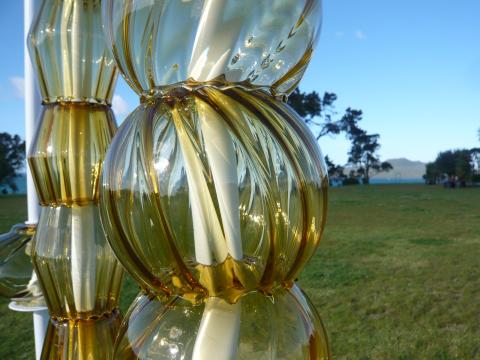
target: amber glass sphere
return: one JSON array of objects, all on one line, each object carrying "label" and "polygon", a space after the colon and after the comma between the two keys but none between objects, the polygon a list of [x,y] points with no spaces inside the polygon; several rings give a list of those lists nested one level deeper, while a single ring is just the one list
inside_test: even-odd
[{"label": "amber glass sphere", "polygon": [[[236,304],[229,304],[217,298],[212,298],[203,303],[195,305],[176,296],[166,299],[160,299],[141,294],[132,305],[121,327],[115,346],[115,359],[192,359],[196,343],[201,336],[202,328],[217,311],[237,313],[240,321],[238,331],[235,335],[235,359],[242,360],[276,359],[280,360],[329,359],[329,350],[326,334],[320,318],[308,299],[296,286],[289,290],[277,288],[269,298],[258,292],[248,293]],[[220,338],[216,337],[217,346],[222,346]]]},{"label": "amber glass sphere", "polygon": [[159,87],[190,81],[204,82],[220,78],[229,83],[247,83],[251,85],[269,87],[274,94],[285,94],[291,92],[299,82],[310,59],[321,26],[321,0],[199,0],[189,1],[167,0],[105,0],[104,5],[104,18],[107,37],[120,70],[136,93],[150,93]]},{"label": "amber glass sphere", "polygon": [[118,131],[108,151],[104,166],[101,197],[102,219],[111,246],[124,267],[145,287],[157,293],[162,291],[195,299],[205,296],[219,296],[233,302],[244,293],[256,289],[266,291],[284,282],[292,281],[316,249],[322,233],[326,214],[326,188],[328,183],[322,155],[313,136],[293,111],[286,105],[261,92],[252,92],[236,88],[219,89],[208,86],[187,92],[176,88],[163,97],[141,105],[128,117]]}]

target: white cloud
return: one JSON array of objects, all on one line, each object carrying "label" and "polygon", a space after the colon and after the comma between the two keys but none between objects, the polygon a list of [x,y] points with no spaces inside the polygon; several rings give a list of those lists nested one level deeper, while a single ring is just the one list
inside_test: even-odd
[{"label": "white cloud", "polygon": [[129,111],[129,105],[125,99],[119,95],[114,95],[112,101],[112,108],[116,116],[126,115]]},{"label": "white cloud", "polygon": [[359,40],[363,40],[367,38],[366,37],[365,33],[361,30],[357,30],[356,32],[355,30],[355,38]]},{"label": "white cloud", "polygon": [[335,34],[336,37],[340,38],[344,36],[344,32],[342,31],[337,31]]},{"label": "white cloud", "polygon": [[25,96],[25,79],[22,77],[16,76],[14,76],[9,78],[10,83],[13,88],[13,94],[16,98],[23,99]]}]

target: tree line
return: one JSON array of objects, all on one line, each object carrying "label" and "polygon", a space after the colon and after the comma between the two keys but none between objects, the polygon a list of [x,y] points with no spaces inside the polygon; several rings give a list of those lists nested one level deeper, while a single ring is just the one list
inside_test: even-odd
[{"label": "tree line", "polygon": [[444,184],[445,186],[454,187],[458,186],[463,187],[470,183],[476,183],[480,182],[480,148],[474,148],[470,149],[461,149],[444,151],[439,153],[435,161],[426,164],[426,173],[424,177],[426,183],[431,185],[438,184]]},{"label": "tree line", "polygon": [[375,173],[393,170],[391,163],[381,161],[378,152],[381,146],[379,142],[380,134],[370,134],[359,126],[363,116],[362,110],[347,108],[343,116],[337,119],[334,104],[337,99],[337,95],[330,92],[325,92],[322,98],[315,90],[309,93],[302,92],[298,88],[288,97],[288,103],[300,116],[313,132],[317,140],[328,135],[333,136],[343,133],[351,143],[349,151],[347,164],[343,165],[335,164],[327,155],[325,159],[331,182],[339,182],[345,185],[358,184],[369,184],[371,175]]}]

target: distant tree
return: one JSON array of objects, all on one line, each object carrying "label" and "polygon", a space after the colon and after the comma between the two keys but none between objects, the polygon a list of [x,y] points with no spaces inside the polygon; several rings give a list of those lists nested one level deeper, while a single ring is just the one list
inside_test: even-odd
[{"label": "distant tree", "polygon": [[478,168],[478,161],[480,149],[461,149],[459,150],[449,150],[440,152],[434,162],[427,164],[425,177],[427,183],[434,184],[447,180],[451,183],[451,187],[455,187],[457,181],[461,186],[465,186],[467,182],[469,182],[473,180],[476,173],[476,168]]},{"label": "distant tree", "polygon": [[325,161],[326,163],[329,176],[329,180],[330,184],[331,185],[336,182],[343,183],[346,177],[347,177],[344,172],[344,167],[339,165],[336,165],[328,156],[325,156]]},{"label": "distant tree", "polygon": [[460,150],[456,152],[455,171],[455,175],[457,179],[462,187],[466,186],[466,182],[472,180],[473,173],[474,169],[472,158],[472,154],[471,150]]},{"label": "distant tree", "polygon": [[358,136],[359,136],[365,133],[365,131],[359,127],[359,123],[362,119],[364,113],[360,110],[356,110],[351,108],[347,108],[343,116],[340,121],[341,125],[341,129],[345,132],[347,137],[351,140]]},{"label": "distant tree", "polygon": [[358,122],[362,120],[362,112],[357,110],[347,109],[345,124],[347,124],[346,130],[349,138],[352,144],[348,154],[349,156],[348,161],[352,166],[356,167],[356,172],[364,184],[369,184],[371,171],[376,173],[389,171],[393,169],[393,167],[390,163],[381,161],[377,153],[380,147],[379,139],[381,135],[377,134],[369,134],[358,126]]},{"label": "distant tree", "polygon": [[442,180],[442,175],[439,170],[436,163],[435,162],[431,162],[426,164],[426,172],[424,176],[423,174],[424,181],[425,179],[426,184],[430,185],[434,185],[440,183]]},{"label": "distant tree", "polygon": [[359,123],[362,119],[363,111],[350,108],[347,108],[344,115],[338,120],[332,119],[336,114],[334,107],[337,96],[333,93],[325,92],[322,98],[316,91],[308,93],[302,92],[298,88],[289,96],[288,104],[293,107],[304,121],[311,129],[318,140],[327,135],[337,135],[343,132],[352,143],[351,149],[349,153],[349,164],[354,165],[357,169],[348,175],[344,175],[344,167],[334,164],[331,160],[327,158],[327,164],[331,178],[337,180],[350,184],[359,183],[359,179],[368,184],[370,177],[370,173],[374,171],[378,172],[390,170],[394,168],[388,162],[381,162],[376,154],[380,146],[378,142],[379,134],[368,135],[364,130],[359,127]]},{"label": "distant tree", "polygon": [[[320,97],[318,93],[314,91],[309,93],[302,92],[297,88],[290,94],[288,98],[288,104],[293,108],[294,108],[298,115],[303,118],[306,123],[310,122],[313,118],[321,116],[327,106],[333,106],[333,104],[336,99],[336,95],[331,93],[332,97],[328,96],[328,103],[325,103]],[[324,98],[327,94],[325,92]]]},{"label": "distant tree", "polygon": [[360,174],[356,171],[351,169],[347,177],[346,175],[343,181],[343,185],[359,185],[361,181]]},{"label": "distant tree", "polygon": [[18,175],[19,170],[24,166],[25,154],[25,142],[17,135],[13,136],[7,133],[0,133],[0,187],[8,187],[14,192],[18,191],[17,185],[16,185],[14,180]]},{"label": "distant tree", "polygon": [[472,179],[473,182],[480,182],[480,148],[471,148],[470,151],[471,155],[473,172]]},{"label": "distant tree", "polygon": [[449,176],[455,176],[456,166],[456,156],[455,151],[451,150],[447,150],[449,151],[440,152],[437,157],[435,161],[435,165],[436,164],[438,169],[441,173],[446,175]]},{"label": "distant tree", "polygon": [[333,117],[337,114],[334,107],[334,104],[337,99],[337,95],[333,93],[325,92],[322,98],[316,91],[308,93],[302,92],[297,88],[288,98],[288,103],[300,116],[311,129],[317,139],[317,140],[327,135],[337,135],[346,130],[348,125],[346,122],[350,119],[346,114],[338,120],[334,120]]}]

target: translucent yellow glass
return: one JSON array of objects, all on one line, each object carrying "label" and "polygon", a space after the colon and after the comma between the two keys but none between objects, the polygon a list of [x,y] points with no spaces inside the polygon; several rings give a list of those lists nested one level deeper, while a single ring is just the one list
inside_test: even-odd
[{"label": "translucent yellow glass", "polygon": [[319,32],[321,17],[321,0],[203,0],[187,1],[165,0],[105,0],[103,7],[107,40],[122,75],[140,96],[141,104],[125,121],[116,134],[108,151],[103,169],[100,203],[102,221],[109,243],[119,260],[145,291],[131,307],[116,343],[114,359],[326,359],[330,357],[324,328],[313,307],[293,282],[319,245],[326,218],[327,178],[323,158],[315,139],[300,118],[282,101],[298,84],[308,64]]},{"label": "translucent yellow glass", "polygon": [[70,360],[74,359],[97,360],[107,360],[112,359],[115,339],[122,320],[121,315],[116,311],[109,316],[102,316],[94,320],[75,320],[67,322],[60,322],[50,319],[44,343],[49,345],[44,348],[42,355],[42,360],[57,360],[61,359]]},{"label": "translucent yellow glass", "polygon": [[113,93],[116,76],[116,67],[106,46],[102,25],[101,0],[43,0],[40,11],[30,30],[28,42],[31,57],[37,72],[41,93],[45,103],[60,102],[110,103]]},{"label": "translucent yellow glass", "polygon": [[[251,92],[237,88],[219,89],[207,86],[191,92],[175,89],[163,97],[140,106],[127,118],[115,137],[108,152],[103,175],[102,218],[111,246],[126,269],[144,286],[157,293],[163,291],[194,300],[206,296],[218,296],[233,302],[244,293],[256,289],[265,291],[285,282],[292,282],[316,249],[322,233],[326,215],[326,173],[321,153],[311,133],[289,107],[262,92]],[[198,261],[200,230],[205,234],[213,249],[206,254],[208,262]],[[244,252],[240,258],[233,253],[216,251],[215,246],[234,242],[240,244]],[[228,167],[229,183],[222,180],[220,175],[223,167]],[[228,196],[236,197],[233,209],[226,206]]]},{"label": "translucent yellow glass", "polygon": [[[113,344],[115,327],[119,322],[104,321],[111,325],[95,327],[98,318],[111,316],[116,311],[123,271],[107,242],[101,225],[98,205],[100,173],[105,154],[116,127],[111,109],[107,105],[70,103],[58,103],[45,106],[29,156],[29,162],[42,206],[43,204],[32,251],[32,259],[50,314],[57,324],[49,329],[50,337],[44,344],[44,358],[61,358],[60,354],[68,354],[67,358],[84,358],[82,354],[91,352],[89,343],[99,337],[110,337]],[[107,354],[114,350],[103,347],[97,354]],[[69,339],[68,343],[62,342],[64,337]]]},{"label": "translucent yellow glass", "polygon": [[[98,205],[100,172],[107,149],[116,127],[111,109],[105,105],[82,103],[59,103],[46,105],[29,154],[29,160],[40,201],[43,206],[34,240],[32,259],[51,316],[55,321],[44,344],[43,358],[88,358],[83,356],[93,351],[91,343],[105,337],[109,338],[112,346],[118,321],[105,319],[102,323],[99,318],[112,316],[117,308],[123,271],[107,242],[100,221]],[[104,354],[104,358],[113,351],[113,347],[108,348],[108,342],[92,354]]]},{"label": "translucent yellow glass", "polygon": [[29,152],[29,162],[41,204],[45,206],[62,205],[85,205],[92,201],[98,201],[99,177],[105,154],[116,129],[114,117],[110,107],[102,105],[70,103],[72,104],[53,104],[44,106],[40,124],[37,130],[35,138]]},{"label": "translucent yellow glass", "polygon": [[114,56],[122,73],[137,93],[154,93],[155,88],[187,81],[204,82],[220,78],[229,83],[241,83],[251,86],[267,87],[275,94],[290,93],[296,87],[306,68],[318,36],[321,22],[321,0],[204,0],[190,1],[168,0],[105,0],[104,5],[105,25]]},{"label": "translucent yellow glass", "polygon": [[102,26],[101,0],[44,0],[29,35],[29,50],[36,69],[43,98],[44,108],[29,155],[29,161],[42,209],[32,251],[32,260],[52,318],[42,352],[42,359],[110,359],[113,351],[113,342],[119,325],[118,300],[123,271],[107,242],[101,225],[98,205],[100,175],[105,154],[116,129],[115,121],[110,106],[116,75],[116,66],[107,48]]},{"label": "translucent yellow glass", "polygon": [[[234,306],[216,298],[207,300],[222,308],[239,307],[240,325],[235,360],[260,360],[264,359],[289,360],[320,360],[329,358],[329,348],[326,334],[320,318],[308,299],[296,286],[289,290],[281,288],[276,289],[269,298],[258,292],[248,293]],[[153,296],[139,295],[126,316],[118,336],[114,358],[119,359],[191,359],[202,322],[213,304],[208,302],[195,305],[176,296],[166,299],[159,299]]]},{"label": "translucent yellow glass", "polygon": [[32,277],[33,269],[32,263],[30,257],[31,240],[35,232],[35,225],[17,224],[7,233],[0,235],[0,296],[9,298],[29,296],[32,295],[28,289],[29,283]]},{"label": "translucent yellow glass", "polygon": [[91,319],[111,312],[118,307],[119,293],[123,271],[106,241],[100,222],[98,206],[94,204],[84,206],[58,207],[44,207],[41,213],[32,256],[36,272],[45,294],[45,299],[52,317],[58,320],[75,319]]}]

